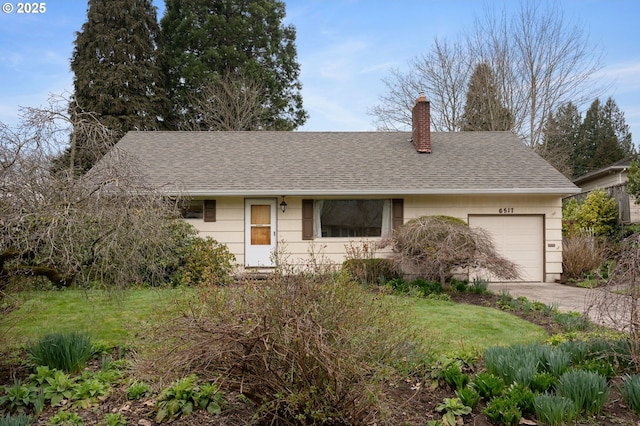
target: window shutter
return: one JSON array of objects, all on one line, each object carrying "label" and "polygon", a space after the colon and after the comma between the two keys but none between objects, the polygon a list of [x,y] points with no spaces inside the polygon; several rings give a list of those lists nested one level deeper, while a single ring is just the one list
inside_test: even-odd
[{"label": "window shutter", "polygon": [[204,222],[216,222],[216,200],[204,200]]},{"label": "window shutter", "polygon": [[302,199],[302,240],[312,240],[314,236],[313,223],[313,200],[306,200]]},{"label": "window shutter", "polygon": [[394,230],[404,223],[403,204],[403,199],[392,199],[392,226]]}]

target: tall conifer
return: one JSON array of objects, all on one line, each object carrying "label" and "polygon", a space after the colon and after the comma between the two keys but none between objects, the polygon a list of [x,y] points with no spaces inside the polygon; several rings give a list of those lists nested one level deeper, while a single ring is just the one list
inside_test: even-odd
[{"label": "tall conifer", "polygon": [[490,66],[486,63],[480,63],[475,69],[470,79],[468,87],[461,128],[464,131],[507,131],[512,129],[514,124],[513,114],[504,105],[501,100],[500,92],[496,83],[494,74]]},{"label": "tall conifer", "polygon": [[265,90],[260,104],[269,112],[262,117],[261,129],[292,130],[305,123],[308,114],[302,109],[301,84],[298,79],[299,65],[296,60],[295,27],[282,24],[285,14],[285,2],[273,0],[167,0],[165,13],[161,21],[163,41],[168,62],[168,72],[171,102],[173,106],[172,124],[176,129],[194,121],[193,96],[204,91],[209,84],[235,74],[259,83]]},{"label": "tall conifer", "polygon": [[[157,130],[163,128],[163,120],[167,110],[167,101],[164,76],[158,47],[159,31],[156,9],[149,0],[88,0],[87,21],[76,35],[71,62],[71,68],[74,74],[74,102],[72,107],[96,114],[101,123],[109,128],[116,140],[130,130]],[[97,156],[92,152],[82,152],[94,149],[84,135],[77,135],[79,170],[87,170]]]}]

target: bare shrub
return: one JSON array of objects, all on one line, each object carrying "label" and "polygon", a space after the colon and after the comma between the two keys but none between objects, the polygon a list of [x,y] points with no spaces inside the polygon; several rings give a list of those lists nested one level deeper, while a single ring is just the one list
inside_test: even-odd
[{"label": "bare shrub", "polygon": [[394,261],[387,258],[377,257],[377,241],[364,240],[357,242],[353,241],[345,245],[346,253],[345,260],[342,266],[343,270],[353,279],[363,284],[375,284],[382,280],[386,281],[400,277],[400,273]]},{"label": "bare shrub", "polygon": [[497,253],[490,235],[485,231],[479,228],[472,228],[460,219],[442,216],[423,216],[411,220],[395,230],[392,235],[391,240],[393,247],[393,258],[406,273],[419,276],[429,280],[438,280],[443,284],[450,278],[455,270],[464,269],[469,271],[476,270],[483,270],[498,278],[510,280],[519,278],[519,273],[517,265],[501,256]]},{"label": "bare shrub", "polygon": [[605,285],[589,291],[587,305],[592,317],[598,323],[628,333],[628,349],[637,372],[640,371],[640,234],[635,234],[622,241],[620,250],[615,259],[615,265],[610,273]]},{"label": "bare shrub", "polygon": [[410,331],[409,322],[399,301],[368,293],[356,284],[332,281],[328,275],[293,274],[289,275],[275,273],[263,282],[248,282],[241,286],[203,289],[184,311],[162,325],[153,336],[152,343],[157,352],[140,364],[141,371],[162,372],[179,376],[193,373],[218,382],[224,390],[242,393],[257,405],[258,420],[268,424],[370,424],[378,417],[382,395],[380,384],[390,365],[399,363],[414,354],[424,362],[423,342]]},{"label": "bare shrub", "polygon": [[563,274],[566,279],[581,279],[585,274],[595,272],[602,264],[606,259],[606,246],[604,241],[591,235],[583,234],[563,238]]}]

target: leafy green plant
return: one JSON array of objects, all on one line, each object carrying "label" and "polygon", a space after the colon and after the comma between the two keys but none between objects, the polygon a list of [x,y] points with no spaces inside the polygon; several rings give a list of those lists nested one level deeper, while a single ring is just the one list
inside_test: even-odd
[{"label": "leafy green plant", "polygon": [[599,414],[609,395],[609,390],[605,376],[588,371],[578,370],[572,370],[563,374],[559,379],[556,388],[558,395],[564,396],[574,401],[579,409],[589,416]]},{"label": "leafy green plant", "polygon": [[507,396],[502,396],[490,400],[483,412],[489,420],[495,423],[507,426],[515,426],[519,425],[522,414],[515,401]]},{"label": "leafy green plant", "polygon": [[516,383],[508,387],[504,393],[504,396],[510,399],[515,402],[517,406],[523,414],[530,414],[534,412],[534,407],[533,403],[534,399],[534,392],[527,386],[520,384]]},{"label": "leafy green plant", "polygon": [[87,360],[91,357],[92,351],[91,339],[87,334],[79,332],[69,332],[67,333],[54,333],[46,335],[28,348],[28,351],[33,361],[36,365],[49,367],[71,373],[77,372],[84,368]]},{"label": "leafy green plant", "polygon": [[95,378],[87,378],[78,382],[77,382],[73,390],[72,399],[75,401],[73,406],[87,409],[106,397],[110,391],[110,385]]},{"label": "leafy green plant", "polygon": [[469,382],[469,376],[466,374],[461,372],[460,367],[454,363],[449,366],[443,370],[442,374],[443,378],[452,390],[463,389]]},{"label": "leafy green plant", "polygon": [[9,386],[4,386],[4,395],[0,397],[0,407],[8,407],[9,411],[13,412],[17,410],[23,411],[37,400],[38,396],[38,390],[35,386],[31,386],[24,384],[19,380],[14,380],[14,384]]},{"label": "leafy green plant", "polygon": [[470,287],[470,291],[473,293],[478,294],[483,294],[488,292],[488,289],[489,283],[487,280],[475,277]]},{"label": "leafy green plant", "polygon": [[55,370],[52,375],[45,378],[42,386],[45,400],[50,400],[51,406],[56,406],[60,404],[63,399],[71,399],[74,393],[75,381],[67,374],[62,371]]},{"label": "leafy green plant", "polygon": [[457,389],[455,392],[456,395],[465,406],[471,407],[471,409],[475,409],[481,398],[479,394],[473,387],[468,386],[466,387]]},{"label": "leafy green plant", "polygon": [[61,410],[59,410],[54,416],[50,417],[49,422],[50,426],[81,426],[84,424],[83,420],[77,413]]},{"label": "leafy green plant", "polygon": [[480,372],[470,381],[470,386],[474,388],[482,398],[489,400],[497,396],[501,395],[505,387],[504,381],[498,377],[490,373],[484,372]]},{"label": "leafy green plant", "polygon": [[175,382],[161,393],[156,403],[157,409],[156,421],[161,422],[170,420],[191,414],[194,409],[200,408],[205,410],[210,414],[220,414],[226,402],[222,393],[215,384],[205,384],[198,386],[196,375],[190,375]]},{"label": "leafy green plant", "polygon": [[132,400],[137,400],[148,394],[151,390],[151,387],[147,383],[135,380],[128,388],[127,391],[127,399]]},{"label": "leafy green plant", "polygon": [[626,375],[622,377],[622,383],[621,394],[625,402],[635,413],[640,414],[640,375]]},{"label": "leafy green plant", "polygon": [[451,288],[455,291],[459,292],[463,292],[467,291],[469,287],[469,283],[468,280],[463,280],[451,279],[450,284]]},{"label": "leafy green plant", "polygon": [[127,424],[127,418],[121,413],[108,413],[104,415],[104,420],[103,424],[106,426],[126,426]]},{"label": "leafy green plant", "polygon": [[533,403],[535,414],[537,419],[544,424],[551,426],[560,426],[566,424],[570,424],[579,413],[579,409],[573,400],[566,397],[548,393],[535,395]]},{"label": "leafy green plant", "polygon": [[20,414],[14,415],[6,414],[4,417],[0,415],[0,426],[29,426],[33,424],[32,418],[23,413],[18,413]]},{"label": "leafy green plant", "polygon": [[531,379],[529,386],[534,392],[541,393],[545,392],[553,388],[557,382],[558,378],[551,374],[546,371],[536,372]]},{"label": "leafy green plant", "polygon": [[436,411],[441,412],[445,411],[442,418],[445,425],[454,426],[457,424],[456,417],[470,414],[472,411],[471,407],[464,405],[459,398],[445,398],[443,402],[436,407]]}]

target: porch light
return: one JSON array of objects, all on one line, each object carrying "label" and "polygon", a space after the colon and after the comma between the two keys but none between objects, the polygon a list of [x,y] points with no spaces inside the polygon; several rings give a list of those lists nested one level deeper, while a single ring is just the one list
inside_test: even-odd
[{"label": "porch light", "polygon": [[285,212],[287,207],[287,203],[285,201],[285,196],[283,196],[282,202],[280,204],[281,211],[284,213]]}]

